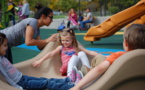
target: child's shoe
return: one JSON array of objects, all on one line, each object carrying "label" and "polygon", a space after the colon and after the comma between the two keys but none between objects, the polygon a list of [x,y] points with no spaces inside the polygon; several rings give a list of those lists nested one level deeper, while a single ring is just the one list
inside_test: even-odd
[{"label": "child's shoe", "polygon": [[76,77],[75,86],[83,77],[83,75],[81,71],[78,71],[76,75]]},{"label": "child's shoe", "polygon": [[76,75],[78,71],[75,65],[72,70],[70,75],[69,76],[69,77],[73,83],[74,82],[76,81]]}]

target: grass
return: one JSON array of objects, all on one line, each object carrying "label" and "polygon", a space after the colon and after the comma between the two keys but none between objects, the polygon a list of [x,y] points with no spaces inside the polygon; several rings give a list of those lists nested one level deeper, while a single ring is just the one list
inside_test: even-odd
[{"label": "grass", "polygon": [[54,15],[54,19],[65,18],[67,16],[65,15],[61,14],[63,15]]}]

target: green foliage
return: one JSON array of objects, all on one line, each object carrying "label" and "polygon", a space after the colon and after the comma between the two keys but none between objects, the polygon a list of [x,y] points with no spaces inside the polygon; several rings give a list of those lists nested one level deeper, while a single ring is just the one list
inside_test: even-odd
[{"label": "green foliage", "polygon": [[5,3],[5,0],[1,0],[2,8],[2,21],[0,22],[2,26],[1,28],[6,28],[6,22],[7,24],[10,20],[9,15],[14,15],[6,9],[8,9],[8,7]]},{"label": "green foliage", "polygon": [[113,14],[117,13],[119,10],[119,8],[115,6],[111,6],[113,7],[109,7],[108,11],[109,11]]},{"label": "green foliage", "polygon": [[[132,6],[138,2],[140,0],[110,0],[110,7],[115,7],[113,6],[118,7],[118,10],[121,11]],[[108,7],[109,7],[109,6],[108,5]]]},{"label": "green foliage", "polygon": [[78,5],[77,7],[78,3],[77,4],[76,0],[66,0],[68,1],[62,0],[58,0],[58,2],[56,2],[57,10],[61,10],[65,12],[68,12],[71,8],[75,8],[73,9],[77,10]]}]

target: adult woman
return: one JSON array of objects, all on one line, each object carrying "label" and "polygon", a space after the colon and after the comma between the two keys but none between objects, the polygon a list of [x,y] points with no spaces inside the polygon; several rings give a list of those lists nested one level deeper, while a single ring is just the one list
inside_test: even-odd
[{"label": "adult woman", "polygon": [[76,11],[72,8],[69,12],[69,16],[68,14],[69,18],[68,17],[69,22],[68,20],[67,26],[69,29],[71,21],[69,20],[73,19],[77,22],[77,15]]},{"label": "adult woman", "polygon": [[81,24],[81,29],[84,30],[86,30],[85,25],[87,23],[93,22],[91,21],[93,20],[91,11],[88,7],[86,10],[87,16],[86,14],[86,18],[85,16],[83,21],[81,21],[80,26]]},{"label": "adult woman", "polygon": [[[40,39],[40,32],[39,28],[44,25],[49,26],[52,21],[53,17],[53,13],[51,9],[47,7],[44,7],[39,10],[38,11],[35,16],[35,18],[30,18],[24,19],[15,25],[2,30],[0,30],[0,32],[5,34],[7,36],[9,48],[13,46],[17,46],[24,43],[29,46],[33,46],[36,45],[40,50],[43,49],[44,46],[48,43],[52,41],[55,41],[56,40],[55,36],[56,36],[55,34],[48,38],[44,40]],[[10,61],[12,64],[11,52],[12,51],[8,51],[6,57],[9,59],[11,59]]]}]

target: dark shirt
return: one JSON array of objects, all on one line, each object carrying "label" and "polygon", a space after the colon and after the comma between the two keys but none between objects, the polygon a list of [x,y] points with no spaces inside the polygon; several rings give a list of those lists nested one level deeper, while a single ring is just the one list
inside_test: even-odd
[{"label": "dark shirt", "polygon": [[83,20],[83,16],[79,16],[78,21],[82,21]]},{"label": "dark shirt", "polygon": [[13,5],[13,7],[10,11],[14,16],[15,14],[15,9],[14,11],[15,7],[15,4],[12,2],[10,2],[6,5],[10,6],[8,5]]}]

